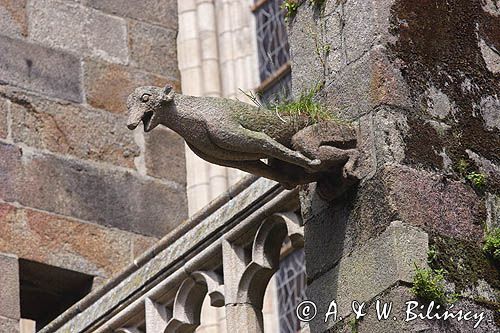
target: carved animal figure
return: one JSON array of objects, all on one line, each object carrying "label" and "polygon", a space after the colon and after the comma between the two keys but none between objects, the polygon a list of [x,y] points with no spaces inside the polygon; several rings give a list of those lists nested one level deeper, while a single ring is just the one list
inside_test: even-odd
[{"label": "carved animal figure", "polygon": [[[307,117],[301,118],[278,115],[273,111],[257,107],[235,100],[212,97],[196,97],[177,94],[168,86],[163,88],[147,86],[137,88],[128,98],[127,105],[129,114],[127,125],[129,129],[135,129],[142,120],[146,133],[161,124],[173,130],[183,137],[194,153],[209,162],[220,165],[235,168],[277,181],[288,188],[318,180],[320,176],[334,168],[342,168],[345,163],[352,169],[358,154],[355,148],[356,139],[354,130],[347,126],[330,122],[320,123],[310,126],[310,121]],[[264,163],[261,159],[268,159],[268,164]],[[344,177],[350,173],[344,169]]]}]

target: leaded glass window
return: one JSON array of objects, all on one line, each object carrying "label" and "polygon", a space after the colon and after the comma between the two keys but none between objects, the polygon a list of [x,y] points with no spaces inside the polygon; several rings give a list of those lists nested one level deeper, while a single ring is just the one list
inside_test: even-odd
[{"label": "leaded glass window", "polygon": [[306,278],[304,260],[304,252],[303,249],[292,252],[280,262],[280,267],[276,275],[276,280],[278,293],[279,315],[279,321],[280,333],[295,333],[300,331],[300,323],[296,315],[295,310],[299,303],[306,298],[305,292],[306,288]]},{"label": "leaded glass window", "polygon": [[282,0],[257,0],[253,9],[256,19],[258,56],[259,60],[259,72],[261,83],[257,90],[264,104],[274,104],[287,99],[290,94],[291,88],[290,55],[286,26],[284,20],[285,10],[281,8]]}]

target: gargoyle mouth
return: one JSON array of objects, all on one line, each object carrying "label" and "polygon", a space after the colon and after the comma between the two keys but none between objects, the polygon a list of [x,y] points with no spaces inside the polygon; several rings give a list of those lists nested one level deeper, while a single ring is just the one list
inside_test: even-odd
[{"label": "gargoyle mouth", "polygon": [[136,116],[131,116],[128,121],[127,126],[130,130],[134,130],[140,123],[142,120],[144,127],[144,132],[148,132],[153,129],[156,125],[153,125],[154,114],[153,110],[148,112],[143,112],[141,119]]},{"label": "gargoyle mouth", "polygon": [[147,132],[148,132],[154,128],[154,126],[152,126],[152,117],[153,119],[154,112],[150,111],[151,112],[145,112],[142,118],[142,119],[144,126],[144,131]]}]

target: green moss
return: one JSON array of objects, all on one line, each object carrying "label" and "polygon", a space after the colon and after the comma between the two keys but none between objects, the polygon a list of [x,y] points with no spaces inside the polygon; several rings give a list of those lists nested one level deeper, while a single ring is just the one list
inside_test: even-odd
[{"label": "green moss", "polygon": [[470,165],[468,161],[464,159],[460,159],[455,165],[455,169],[461,176],[465,176],[467,173],[469,169]]},{"label": "green moss", "polygon": [[309,4],[318,8],[322,8],[326,1],[324,0],[309,0]]},{"label": "green moss", "polygon": [[452,301],[447,295],[445,287],[444,270],[423,269],[419,268],[415,263],[416,271],[415,275],[413,279],[413,286],[411,290],[416,297],[424,301],[429,302],[433,301],[436,303],[443,305],[447,304]]},{"label": "green moss", "polygon": [[487,233],[484,242],[483,250],[486,254],[487,255],[495,260],[495,261],[500,262],[500,228],[494,228],[494,229]]},{"label": "green moss", "polygon": [[472,167],[468,161],[464,159],[460,159],[454,166],[455,171],[462,177],[468,181],[478,190],[482,190],[487,184],[487,176],[483,173]]},{"label": "green moss", "polygon": [[300,95],[296,100],[284,102],[279,104],[269,106],[270,110],[275,110],[279,113],[285,115],[295,117],[299,117],[306,116],[310,118],[313,123],[315,123],[324,120],[332,120],[333,118],[319,103],[314,100],[314,98],[318,90],[317,88],[308,91]]},{"label": "green moss", "polygon": [[478,189],[483,189],[487,182],[487,177],[484,173],[478,172],[473,171],[473,172],[468,173],[465,178],[470,181],[473,185],[475,187]]},{"label": "green moss", "polygon": [[351,330],[351,333],[358,333],[359,325],[360,320],[353,314],[353,316],[349,321],[348,323]]},{"label": "green moss", "polygon": [[427,262],[430,264],[436,260],[437,256],[437,249],[433,246],[431,246],[427,254]]},{"label": "green moss", "polygon": [[297,12],[299,5],[300,5],[298,0],[286,0],[282,3],[281,8],[282,9],[286,10],[285,17],[285,21],[287,21],[295,16]]},{"label": "green moss", "polygon": [[[284,0],[280,8],[286,10],[285,17],[285,21],[287,22],[295,16],[299,7],[303,2],[302,0]],[[326,2],[326,0],[308,0],[308,4],[318,9],[322,9],[324,6]]]},{"label": "green moss", "polygon": [[461,240],[437,234],[430,234],[430,245],[436,249],[436,255],[433,261],[429,264],[432,269],[441,269],[448,273],[446,275],[446,280],[455,285],[455,291],[460,292],[469,289],[477,284],[480,279],[484,280],[495,289],[500,289],[500,273],[498,269],[488,258],[479,245],[473,242]]}]

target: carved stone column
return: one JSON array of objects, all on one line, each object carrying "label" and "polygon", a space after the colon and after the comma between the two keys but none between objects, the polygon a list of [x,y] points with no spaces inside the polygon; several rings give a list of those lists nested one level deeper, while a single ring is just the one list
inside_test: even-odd
[{"label": "carved stone column", "polygon": [[293,247],[303,247],[303,236],[300,224],[300,218],[293,213],[276,214],[264,220],[249,245],[244,239],[232,240],[224,240],[223,245],[224,279],[227,328],[228,332],[260,332],[264,332],[264,326],[262,308],[264,297],[269,281],[279,267],[280,251],[284,240],[288,235]]}]

